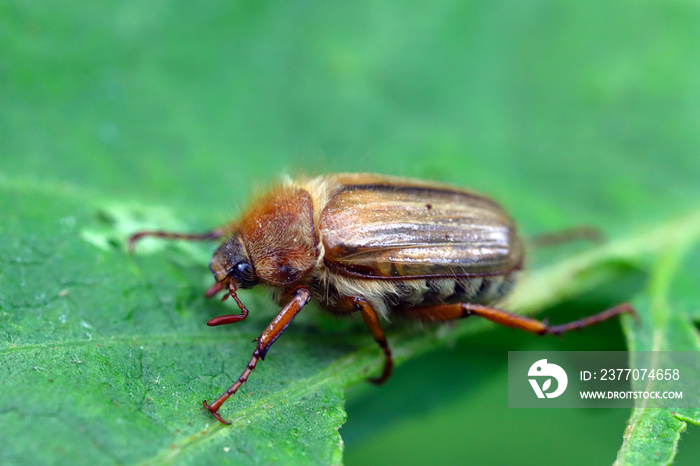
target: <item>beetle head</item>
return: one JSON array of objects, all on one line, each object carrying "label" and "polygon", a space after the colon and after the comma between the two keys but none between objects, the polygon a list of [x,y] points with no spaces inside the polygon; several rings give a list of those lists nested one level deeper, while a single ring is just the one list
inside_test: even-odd
[{"label": "beetle head", "polygon": [[227,280],[231,280],[236,288],[250,288],[254,286],[259,282],[253,265],[239,236],[234,234],[216,250],[210,262],[210,269],[214,275],[217,282],[223,282]]}]

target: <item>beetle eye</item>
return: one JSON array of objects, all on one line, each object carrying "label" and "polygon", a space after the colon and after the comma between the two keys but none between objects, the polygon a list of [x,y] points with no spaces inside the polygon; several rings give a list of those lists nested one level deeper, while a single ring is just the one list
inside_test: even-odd
[{"label": "beetle eye", "polygon": [[240,262],[236,264],[230,274],[239,282],[240,288],[250,288],[256,285],[258,281],[253,269],[249,263],[245,262]]}]

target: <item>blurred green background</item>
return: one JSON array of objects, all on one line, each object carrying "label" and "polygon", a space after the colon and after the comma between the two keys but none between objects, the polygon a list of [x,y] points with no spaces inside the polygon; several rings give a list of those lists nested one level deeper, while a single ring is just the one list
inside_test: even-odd
[{"label": "blurred green background", "polygon": [[[0,181],[51,190],[170,209],[187,229],[198,230],[224,222],[245,205],[248,193],[282,175],[367,171],[442,181],[483,191],[509,208],[526,235],[582,224],[595,225],[612,238],[621,237],[699,206],[700,195],[700,6],[694,2],[596,0],[574,3],[546,1],[264,2],[99,1],[48,3],[13,1],[0,5]],[[596,464],[613,462],[630,412],[622,410],[508,410],[505,365],[508,349],[624,349],[625,343],[617,323],[562,338],[538,339],[504,329],[490,330],[404,364],[385,387],[355,386],[348,392],[348,420],[342,429],[346,464],[454,462],[520,464]],[[560,322],[629,298],[643,280],[635,277],[547,311]],[[682,442],[677,464],[691,464],[700,454],[700,428],[690,427]]]}]

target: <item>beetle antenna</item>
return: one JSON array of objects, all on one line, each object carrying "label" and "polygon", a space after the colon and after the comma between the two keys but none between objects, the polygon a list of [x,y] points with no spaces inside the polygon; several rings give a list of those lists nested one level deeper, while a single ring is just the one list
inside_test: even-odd
[{"label": "beetle antenna", "polygon": [[234,300],[237,304],[243,314],[247,315],[249,311],[247,309],[243,303],[241,302],[237,296],[236,292],[236,288],[234,283],[233,280],[229,280],[229,294]]},{"label": "beetle antenna", "polygon": [[[248,316],[249,312],[243,303],[239,299],[236,294],[236,288],[233,280],[229,280],[228,287],[228,291],[221,300],[223,301],[230,296],[234,299],[241,311],[241,314],[225,315],[214,318],[207,322],[207,326],[216,326],[236,323],[242,321]],[[221,285],[219,289],[223,289],[223,285]]]}]

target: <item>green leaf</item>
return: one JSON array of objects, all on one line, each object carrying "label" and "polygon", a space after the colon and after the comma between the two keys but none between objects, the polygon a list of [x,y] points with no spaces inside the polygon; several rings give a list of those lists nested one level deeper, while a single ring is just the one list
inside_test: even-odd
[{"label": "green leaf", "polygon": [[[304,459],[318,463],[340,463],[343,444],[337,431],[344,421],[342,383],[358,364],[343,357],[343,348],[328,344],[320,351],[310,335],[278,342],[278,355],[264,365],[272,372],[261,370],[236,399],[234,427],[225,429],[200,407],[203,397],[216,397],[245,365],[245,358],[261,326],[259,317],[250,325],[235,326],[233,333],[208,329],[201,323],[224,307],[203,302],[201,291],[184,284],[182,273],[203,278],[205,267],[193,274],[153,254],[146,259],[127,255],[121,243],[96,241],[99,209],[85,196],[37,186],[3,183],[0,198],[5,219],[1,232],[4,249],[2,259],[2,331],[6,335],[1,347],[0,408],[3,436],[15,438],[0,454],[5,464],[36,462],[51,463],[63,458],[88,463],[162,462],[177,458],[198,463],[202,457],[247,458],[249,462],[286,462]],[[274,379],[282,371],[292,378]]]},{"label": "green leaf", "polygon": [[[653,351],[664,356],[670,352],[694,351],[699,353],[695,366],[690,368],[685,377],[696,377],[700,368],[700,336],[688,316],[674,306],[671,292],[673,282],[680,275],[682,259],[688,256],[688,249],[697,245],[700,229],[697,223],[689,222],[678,229],[681,233],[681,237],[663,252],[652,270],[649,291],[650,301],[637,304],[643,324],[639,326],[627,326],[628,339],[631,351]],[[647,407],[647,400],[637,402],[625,432],[623,444],[618,454],[616,464],[670,464],[676,455],[681,433],[687,428],[687,423],[700,425],[700,407],[671,410]],[[658,390],[659,381],[639,381],[632,385],[638,390]],[[675,367],[663,356],[653,359],[650,369]]]},{"label": "green leaf", "polygon": [[[254,338],[272,314],[255,317],[224,330],[202,328],[201,322],[222,311],[223,305],[205,302],[188,283],[205,281],[206,271],[179,248],[134,257],[126,254],[121,230],[135,222],[121,209],[98,207],[105,202],[83,202],[82,195],[28,184],[3,182],[2,205],[7,220],[1,232],[3,243],[10,246],[3,254],[3,329],[8,337],[0,351],[3,356],[0,389],[5,432],[23,432],[3,454],[5,460],[18,463],[33,458],[47,463],[58,457],[77,457],[87,462],[108,458],[115,462],[201,461],[203,454],[210,458],[247,458],[252,462],[301,461],[340,463],[343,444],[337,431],[344,421],[344,388],[378,370],[381,360],[373,342],[364,335],[351,342],[351,335],[316,335],[312,324],[302,324],[275,344],[273,354],[238,395],[221,411],[234,422],[232,427],[222,427],[198,406],[204,396],[211,399],[232,382],[244,366]],[[600,278],[611,278],[605,269],[614,261],[639,259],[656,250],[664,251],[677,244],[689,244],[689,232],[700,233],[700,215],[694,215],[629,240],[614,243],[532,273],[520,289],[548,290],[541,294],[514,294],[511,305],[524,310],[546,307],[585,290]],[[698,336],[685,317],[672,315],[664,301],[673,266],[662,260],[652,287],[658,298],[650,313],[641,313],[645,331],[627,325],[633,349],[698,350]],[[672,458],[684,421],[698,422],[698,411],[672,413],[637,409],[630,422],[620,459],[635,462],[660,454],[659,437],[663,438],[662,460]],[[444,337],[430,333],[420,336],[403,332],[391,341],[398,363],[440,344]],[[459,326],[452,334],[463,335],[482,329],[485,325]],[[23,215],[22,205],[41,206],[35,215]],[[259,298],[251,309],[271,307]],[[32,445],[40,439],[43,446],[38,456]]]},{"label": "green leaf", "polygon": [[[525,236],[580,225],[595,225],[612,240],[601,248],[574,246],[530,253],[523,281],[508,307],[563,322],[633,298],[643,320],[641,329],[622,319],[632,348],[653,348],[654,335],[679,348],[696,348],[700,254],[690,246],[696,231],[700,172],[700,44],[697,40],[698,7],[691,2],[516,2],[321,2],[83,2],[9,2],[0,8],[0,422],[2,463],[88,463],[341,462],[344,442],[346,462],[448,462],[467,457],[476,462],[512,461],[513,450],[523,462],[610,462],[625,435],[619,462],[668,462],[680,444],[677,462],[696,462],[699,430],[691,425],[678,443],[678,433],[698,415],[636,409],[627,432],[622,426],[626,413],[609,410],[507,410],[505,356],[513,349],[621,349],[624,341],[614,322],[561,338],[540,339],[480,322],[418,330],[391,322],[386,334],[400,364],[388,385],[375,389],[360,382],[381,368],[380,353],[360,321],[337,322],[311,309],[300,315],[222,414],[236,423],[232,428],[219,427],[201,407],[236,379],[250,357],[254,339],[277,311],[259,291],[241,293],[252,314],[244,323],[207,329],[206,320],[232,310],[232,304],[203,300],[202,293],[212,282],[206,267],[213,246],[144,240],[133,257],[123,249],[128,234],[145,227],[200,232],[230,220],[246,203],[246,194],[284,174],[367,171],[442,181],[487,192],[512,212]],[[343,434],[345,387],[351,385]]]}]

